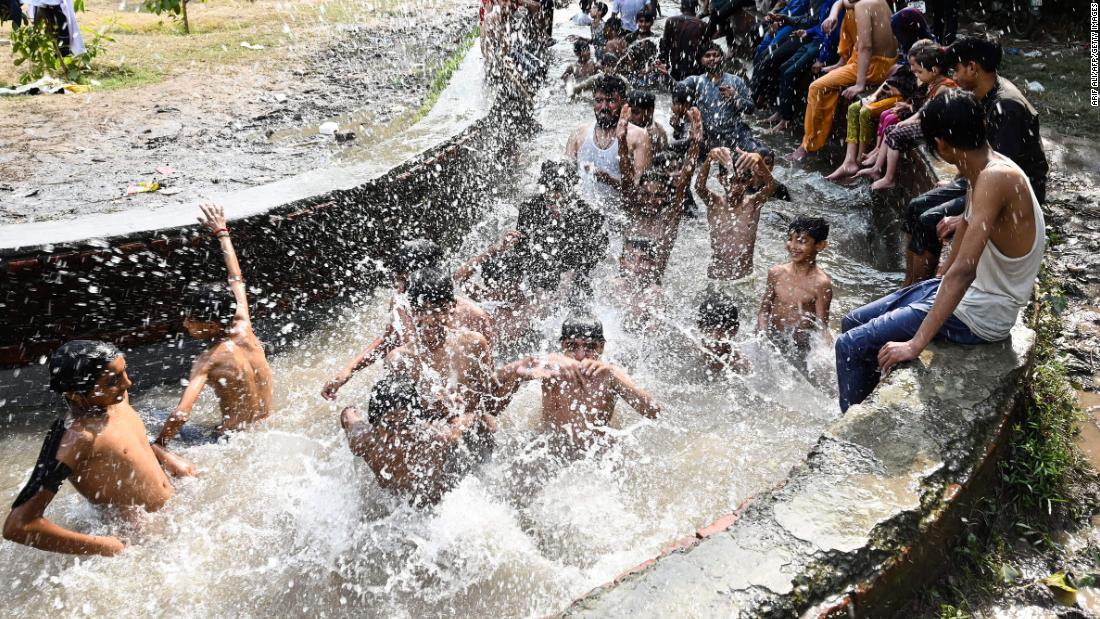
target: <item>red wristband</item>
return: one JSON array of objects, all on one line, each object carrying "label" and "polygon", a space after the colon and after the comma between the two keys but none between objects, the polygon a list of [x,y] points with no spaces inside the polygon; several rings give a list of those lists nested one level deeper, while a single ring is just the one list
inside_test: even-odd
[{"label": "red wristband", "polygon": [[224,233],[224,234],[228,235],[229,231],[227,227],[222,227],[224,228],[219,228],[213,231],[213,233],[212,233],[214,237],[220,237],[220,235]]}]

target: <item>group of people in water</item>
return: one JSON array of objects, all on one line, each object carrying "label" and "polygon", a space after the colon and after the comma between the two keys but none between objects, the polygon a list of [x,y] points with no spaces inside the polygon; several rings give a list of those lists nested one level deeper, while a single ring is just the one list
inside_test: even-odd
[{"label": "group of people in water", "polygon": [[[750,369],[738,351],[739,307],[757,288],[752,265],[761,210],[769,201],[790,196],[772,173],[775,155],[756,138],[746,119],[757,110],[776,105],[776,124],[791,103],[778,53],[803,54],[808,32],[795,26],[818,20],[823,47],[843,19],[847,58],[807,88],[806,135],[792,160],[820,148],[840,96],[857,99],[868,87],[885,84],[873,98],[854,100],[849,108],[849,156],[832,179],[844,181],[854,176],[852,164],[880,154],[867,149],[876,131],[870,120],[890,112],[898,121],[882,131],[876,150],[911,144],[922,136],[934,155],[959,169],[953,182],[916,198],[909,205],[906,287],[845,315],[835,345],[841,411],[869,396],[883,373],[916,356],[936,338],[967,345],[1004,340],[1028,301],[1045,246],[1042,211],[1046,168],[1038,138],[1038,120],[1019,90],[997,74],[1000,45],[981,39],[962,39],[949,47],[916,40],[903,56],[923,90],[921,102],[900,101],[906,93],[886,0],[825,0],[819,7],[791,0],[762,19],[769,34],[755,51],[754,71],[779,71],[773,82],[755,72],[750,83],[725,71],[726,53],[712,38],[731,31],[696,18],[694,0],[681,0],[682,15],[667,19],[659,47],[652,29],[657,20],[655,3],[619,1],[611,18],[604,3],[583,1],[593,37],[576,41],[577,60],[563,77],[591,91],[594,119],[577,127],[564,145],[564,157],[542,163],[537,193],[519,205],[516,223],[497,241],[452,270],[441,247],[430,239],[410,239],[388,251],[393,294],[384,331],[320,390],[327,401],[360,370],[380,362],[385,370],[372,388],[365,412],[348,405],[338,420],[352,452],[365,460],[380,486],[421,505],[434,504],[474,466],[491,456],[498,420],[523,382],[541,382],[541,427],[558,453],[577,458],[607,445],[607,431],[619,399],[643,416],[656,418],[662,406],[625,369],[604,361],[604,325],[589,309],[594,271],[621,239],[616,277],[605,283],[624,308],[624,328],[642,330],[653,317],[682,220],[704,209],[711,247],[708,284],[696,314],[702,354],[714,377]],[[187,289],[182,329],[211,346],[198,356],[178,405],[153,441],[129,400],[125,355],[108,342],[69,341],[49,356],[50,388],[64,397],[68,413],[51,427],[30,478],[4,523],[4,538],[52,552],[112,555],[124,548],[116,537],[91,536],[59,527],[43,515],[66,478],[91,503],[156,511],[173,496],[171,477],[195,474],[194,466],[168,450],[208,383],[220,402],[220,433],[247,429],[273,413],[273,376],[262,345],[252,330],[247,293],[222,208],[203,204],[200,222],[221,246],[229,287],[210,284]],[[829,223],[817,216],[790,217],[786,243],[788,262],[768,268],[756,328],[802,368],[812,343],[833,340],[829,325],[834,284],[816,260],[828,245]],[[486,5],[487,69],[507,81],[545,59],[551,30],[541,3],[494,0]],[[541,331],[550,298],[564,298],[571,308],[560,329],[557,352],[523,355]],[[668,130],[653,119],[658,88],[672,93]],[[659,51],[647,60],[634,47],[648,42]],[[943,243],[953,237],[951,255],[940,264]]]}]

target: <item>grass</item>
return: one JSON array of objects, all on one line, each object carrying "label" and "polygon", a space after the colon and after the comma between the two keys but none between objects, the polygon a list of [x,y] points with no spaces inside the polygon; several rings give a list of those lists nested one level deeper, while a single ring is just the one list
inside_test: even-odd
[{"label": "grass", "polygon": [[[1078,43],[1074,48],[1061,45],[1043,45],[1038,47],[1043,53],[1042,57],[1028,58],[1021,55],[1005,54],[1001,72],[1015,83],[1040,113],[1041,122],[1044,126],[1057,129],[1059,133],[1084,137],[1100,137],[1100,129],[1097,125],[1095,109],[1090,106],[1088,77],[1089,72],[1087,51]],[[1045,88],[1043,93],[1028,92],[1027,82],[1039,82]],[[1021,43],[1021,52],[1032,49]],[[1056,57],[1050,54],[1054,51],[1061,52]]]},{"label": "grass", "polygon": [[468,32],[459,46],[436,70],[423,102],[416,112],[414,123],[428,113],[435,105],[440,95],[446,87],[455,71],[459,68],[465,56],[479,35],[479,28],[475,27]]}]

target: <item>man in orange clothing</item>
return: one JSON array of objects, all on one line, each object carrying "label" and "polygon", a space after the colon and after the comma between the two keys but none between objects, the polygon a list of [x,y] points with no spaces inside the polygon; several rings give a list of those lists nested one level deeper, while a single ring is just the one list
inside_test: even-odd
[{"label": "man in orange clothing", "polygon": [[824,147],[830,132],[838,100],[841,95],[850,100],[860,96],[867,86],[880,84],[891,74],[897,61],[898,45],[891,28],[891,11],[885,0],[843,0],[834,4],[832,13],[821,26],[828,31],[836,25],[836,16],[842,7],[851,11],[856,19],[845,19],[839,47],[840,56],[848,56],[847,63],[831,71],[814,81],[809,90],[805,115],[805,129],[801,146],[786,157],[792,161],[799,161]]}]

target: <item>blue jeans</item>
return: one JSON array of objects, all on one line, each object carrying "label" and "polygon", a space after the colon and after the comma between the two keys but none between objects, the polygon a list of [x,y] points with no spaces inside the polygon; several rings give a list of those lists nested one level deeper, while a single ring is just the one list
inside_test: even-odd
[{"label": "blue jeans", "polygon": [[[861,403],[874,389],[880,380],[878,354],[882,346],[890,342],[906,342],[915,335],[933,304],[941,282],[941,278],[934,278],[899,290],[850,312],[842,320],[842,334],[835,343],[840,409],[845,412],[851,405]],[[964,323],[952,314],[935,337],[959,344],[970,345],[986,342],[972,333]]]},{"label": "blue jeans", "polygon": [[812,66],[818,58],[821,43],[814,42],[805,44],[780,66],[779,89],[779,112],[782,119],[790,121],[794,119],[797,107],[805,100],[809,85],[812,81]]}]

